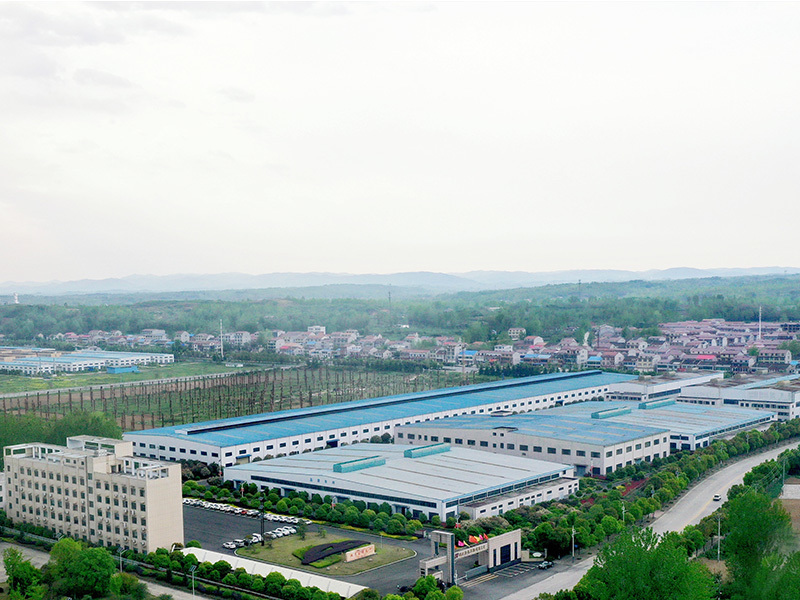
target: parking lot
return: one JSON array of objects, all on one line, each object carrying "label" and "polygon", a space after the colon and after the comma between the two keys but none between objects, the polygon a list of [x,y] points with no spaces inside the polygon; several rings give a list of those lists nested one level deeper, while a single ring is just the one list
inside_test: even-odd
[{"label": "parking lot", "polygon": [[[260,521],[257,510],[247,511],[230,507],[220,510],[220,505],[214,506],[209,503],[204,505],[184,503],[184,536],[186,541],[197,540],[206,549],[232,554],[237,546],[228,544],[236,540],[247,541],[254,534],[260,535]],[[264,526],[265,537],[270,536],[278,537],[296,534],[296,529],[302,519],[265,513]],[[279,530],[291,528],[292,533],[279,533]]]},{"label": "parking lot", "polygon": [[[188,505],[184,505],[184,528],[186,541],[198,540],[203,548],[234,555],[234,549],[222,547],[222,543],[243,538],[251,534],[260,532],[260,522],[256,517]],[[325,526],[331,536],[355,536],[372,541],[377,545],[384,544],[408,547],[418,552],[416,557],[362,574],[340,578],[377,589],[382,593],[396,593],[399,585],[412,585],[418,576],[418,559],[430,556],[430,541],[425,539],[412,542],[379,537],[368,533],[339,530],[330,526]],[[467,600],[471,599],[499,597],[515,592],[551,575],[553,570],[544,571],[527,564],[519,564],[508,568],[478,577],[468,582],[458,582],[464,589]],[[266,533],[288,525],[284,522],[265,520],[264,525]],[[570,565],[561,561],[556,564],[555,571],[568,569]],[[307,527],[310,534],[316,532],[318,525],[312,524]]]}]

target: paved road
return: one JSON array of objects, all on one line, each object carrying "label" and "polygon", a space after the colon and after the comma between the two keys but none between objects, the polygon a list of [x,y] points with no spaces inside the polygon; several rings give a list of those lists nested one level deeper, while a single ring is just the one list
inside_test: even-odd
[{"label": "paved road", "polygon": [[713,496],[718,493],[724,501],[727,497],[728,490],[734,485],[742,483],[744,475],[755,466],[768,460],[773,459],[788,448],[796,448],[798,444],[794,443],[753,456],[741,460],[712,474],[686,493],[662,516],[653,523],[652,528],[657,533],[664,533],[670,531],[682,531],[686,526],[697,524],[705,517],[712,514],[722,503],[713,501]]},{"label": "paved road", "polygon": [[[680,531],[688,525],[697,523],[705,516],[711,513],[720,505],[712,500],[714,494],[719,494],[725,499],[728,489],[734,485],[742,482],[744,474],[755,466],[767,460],[774,458],[786,449],[799,447],[795,442],[745,458],[721,469],[703,480],[690,490],[677,502],[654,521],[651,526],[658,533],[669,531]],[[593,564],[593,557],[577,563],[573,568],[565,568],[567,565],[558,565],[555,573],[543,581],[538,582],[519,591],[505,596],[503,600],[530,600],[542,593],[555,593],[563,589],[572,589],[580,580]]]}]

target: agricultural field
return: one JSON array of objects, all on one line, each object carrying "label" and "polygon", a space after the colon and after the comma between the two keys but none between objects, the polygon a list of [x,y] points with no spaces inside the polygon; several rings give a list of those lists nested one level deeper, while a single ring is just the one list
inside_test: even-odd
[{"label": "agricultural field", "polygon": [[304,548],[328,542],[342,542],[346,539],[324,539],[315,534],[309,534],[304,541],[295,535],[277,539],[272,541],[272,548],[258,544],[238,550],[237,554],[247,558],[251,558],[285,566],[295,569],[304,570],[333,577],[353,575],[371,569],[387,565],[414,556],[415,552],[410,549],[387,544],[376,545],[376,555],[364,558],[348,563],[340,561],[321,568],[316,568],[306,565],[302,565],[300,560],[293,553]]},{"label": "agricultural field", "polygon": [[157,365],[140,367],[140,373],[132,373],[110,374],[103,372],[66,373],[46,378],[17,375],[0,375],[0,394],[50,390],[99,385],[111,385],[121,383],[182,377],[186,377],[235,372],[242,368],[228,367],[223,364],[208,362],[182,362],[169,365]]},{"label": "agricultural field", "polygon": [[0,398],[0,414],[14,415],[32,414],[47,419],[55,419],[74,411],[102,412],[114,419],[124,431],[137,430],[290,409],[331,404],[353,400],[436,389],[475,382],[474,375],[465,379],[461,374],[436,370],[419,373],[374,372],[355,369],[337,369],[324,367],[245,371],[233,374],[211,375],[190,379],[136,382],[79,389],[53,389]]}]

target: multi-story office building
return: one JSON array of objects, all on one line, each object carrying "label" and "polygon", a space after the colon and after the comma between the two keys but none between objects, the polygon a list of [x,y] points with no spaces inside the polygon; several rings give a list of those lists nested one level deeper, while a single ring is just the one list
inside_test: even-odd
[{"label": "multi-story office building", "polygon": [[67,447],[36,442],[4,447],[6,490],[2,507],[13,521],[35,524],[65,535],[100,545],[119,546],[149,553],[160,547],[168,548],[175,542],[183,543],[183,529],[180,466],[133,457],[132,442],[89,436],[75,436],[67,439]]}]

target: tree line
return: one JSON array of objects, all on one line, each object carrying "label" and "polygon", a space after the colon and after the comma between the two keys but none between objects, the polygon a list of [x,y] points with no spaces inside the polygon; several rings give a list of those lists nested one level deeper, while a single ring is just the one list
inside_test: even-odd
[{"label": "tree line", "polygon": [[221,317],[226,330],[266,331],[271,329],[302,330],[311,324],[325,325],[329,331],[351,329],[398,338],[408,333],[399,324],[421,333],[463,336],[466,341],[497,341],[511,327],[525,327],[529,333],[552,339],[571,333],[586,331],[593,324],[605,323],[621,327],[652,328],[660,322],[688,319],[723,318],[730,320],[757,320],[760,306],[765,321],[800,321],[800,275],[694,279],[673,281],[567,284],[484,292],[469,292],[399,300],[348,298],[334,300],[293,297],[240,301],[204,300],[166,301],[146,301],[122,305],[54,304],[0,305],[0,332],[9,340],[32,340],[36,336],[71,331],[81,334],[93,329],[112,330],[134,333],[146,328],[160,328],[168,331],[217,332]]}]

